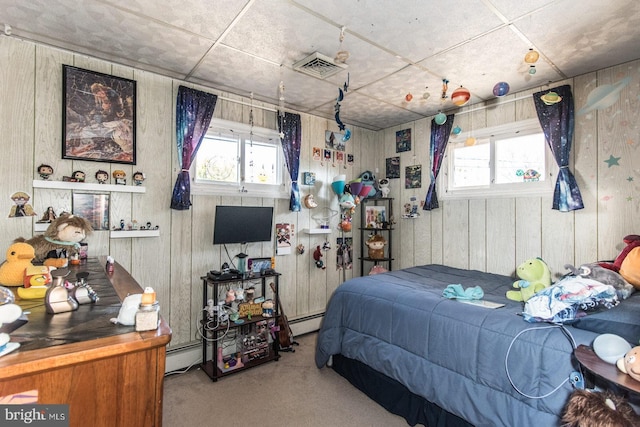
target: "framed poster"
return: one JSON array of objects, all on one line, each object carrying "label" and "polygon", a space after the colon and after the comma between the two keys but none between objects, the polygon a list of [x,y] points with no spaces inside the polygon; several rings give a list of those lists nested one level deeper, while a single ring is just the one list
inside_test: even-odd
[{"label": "framed poster", "polygon": [[396,153],[403,152],[411,150],[411,128],[396,132]]},{"label": "framed poster", "polygon": [[400,157],[398,156],[396,157],[386,158],[386,173],[385,177],[389,179],[396,178],[400,178]]},{"label": "framed poster", "polygon": [[136,164],[135,134],[136,130],[136,81],[68,66],[63,64],[63,112],[62,159],[85,160],[129,164]]},{"label": "framed poster", "polygon": [[325,148],[332,149],[340,151],[345,151],[345,142],[343,133],[335,132],[327,130],[325,133]]},{"label": "framed poster", "polygon": [[407,166],[405,172],[405,189],[417,188],[421,188],[421,165],[414,165],[412,166]]},{"label": "framed poster", "polygon": [[109,230],[109,194],[79,193],[73,192],[72,203],[72,213],[75,215],[80,216],[88,220],[91,224],[94,230]]}]

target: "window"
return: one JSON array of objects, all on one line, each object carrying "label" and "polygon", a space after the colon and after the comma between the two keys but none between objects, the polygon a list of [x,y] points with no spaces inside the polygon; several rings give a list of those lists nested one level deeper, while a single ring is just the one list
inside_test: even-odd
[{"label": "window", "polygon": [[192,166],[193,194],[212,194],[260,197],[289,197],[289,191],[286,185],[286,170],[278,132],[271,130],[217,119],[213,119],[210,127],[202,142]]},{"label": "window", "polygon": [[538,121],[534,119],[461,134],[450,139],[439,179],[439,192],[443,198],[467,198],[497,196],[538,195],[552,194],[554,183],[551,177],[557,172],[557,167],[547,146],[544,135]]}]

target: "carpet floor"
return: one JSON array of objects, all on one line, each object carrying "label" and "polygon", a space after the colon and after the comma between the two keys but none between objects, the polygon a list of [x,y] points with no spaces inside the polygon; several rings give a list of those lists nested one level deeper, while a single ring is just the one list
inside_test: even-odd
[{"label": "carpet floor", "polygon": [[403,418],[390,413],[373,401],[330,368],[316,369],[314,358],[317,333],[312,333],[295,338],[299,344],[292,353],[281,353],[280,359],[220,379],[215,383],[200,369],[193,368],[185,373],[169,374],[165,377],[164,388],[163,425],[171,427],[178,426],[220,426],[231,427],[240,426],[279,427],[283,426],[310,427],[381,427],[408,426]]}]

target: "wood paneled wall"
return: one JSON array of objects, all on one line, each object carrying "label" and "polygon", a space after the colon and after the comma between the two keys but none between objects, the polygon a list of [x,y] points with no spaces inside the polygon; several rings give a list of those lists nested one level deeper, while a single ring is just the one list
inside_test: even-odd
[{"label": "wood paneled wall", "polygon": [[[385,158],[395,156],[395,130],[412,128],[412,151],[400,153],[402,165],[423,164],[423,188],[406,191],[403,179],[390,181],[397,221],[393,249],[397,268],[428,263],[441,263],[511,275],[518,263],[531,256],[541,256],[549,263],[553,272],[564,273],[564,263],[577,264],[616,257],[623,235],[638,232],[638,189],[639,103],[639,62],[626,64],[569,80],[576,99],[576,110],[584,105],[587,96],[596,85],[613,84],[629,74],[633,81],[620,92],[620,100],[610,108],[577,117],[572,167],[580,185],[586,209],[568,214],[551,210],[551,198],[518,198],[442,201],[439,209],[429,212],[421,211],[419,219],[400,219],[400,207],[413,195],[423,200],[428,182],[430,120],[425,119],[378,132],[355,128],[346,151],[355,155],[353,167],[312,160],[312,147],[324,148],[325,130],[338,130],[333,121],[301,113],[303,132],[300,172],[316,172],[316,186],[301,186],[302,195],[313,193],[320,208],[290,213],[288,199],[194,195],[192,209],[180,212],[169,209],[171,192],[179,169],[175,146],[175,98],[180,81],[61,50],[0,36],[0,121],[2,154],[0,188],[5,197],[2,208],[7,214],[12,204],[9,195],[20,190],[32,194],[32,204],[40,215],[48,205],[58,210],[71,208],[71,191],[33,189],[32,180],[39,179],[35,169],[41,162],[53,165],[57,178],[80,168],[91,178],[97,169],[123,168],[129,176],[138,169],[146,173],[146,194],[111,193],[111,221],[135,219],[160,225],[160,238],[110,239],[106,231],[97,232],[88,239],[91,255],[112,255],[144,286],[153,286],[157,291],[162,313],[173,329],[172,348],[179,348],[198,342],[198,320],[202,316],[201,276],[229,259],[224,251],[212,245],[214,207],[218,204],[275,206],[275,221],[292,223],[295,231],[294,245],[304,244],[306,253],[276,257],[276,268],[281,274],[281,297],[286,314],[293,320],[323,313],[330,294],[344,280],[359,274],[360,233],[347,233],[354,239],[354,269],[343,272],[335,268],[339,203],[330,186],[333,176],[344,173],[351,180],[365,170],[378,170],[380,178],[385,172]],[[62,65],[66,64],[137,80],[137,166],[61,160]],[[454,119],[464,128],[473,124],[473,129],[536,117],[531,99],[506,102],[512,97],[522,98],[527,93],[518,93]],[[214,115],[222,119],[249,123],[249,99],[195,86],[220,96]],[[7,248],[15,237],[33,235],[33,219],[4,217],[0,235],[0,248]],[[336,213],[331,222],[334,232],[328,236],[303,234],[303,229],[317,227],[315,218],[323,206]],[[274,106],[255,103],[254,118],[256,126],[276,128]],[[327,269],[316,268],[312,256],[315,247],[323,243],[327,236],[332,248],[323,254]],[[270,256],[276,253],[272,244],[250,244],[246,252],[253,257]],[[620,166],[609,167],[604,161],[611,155],[621,157]],[[359,210],[354,217],[354,231],[359,225]],[[232,245],[228,249],[232,256],[240,250]]]}]

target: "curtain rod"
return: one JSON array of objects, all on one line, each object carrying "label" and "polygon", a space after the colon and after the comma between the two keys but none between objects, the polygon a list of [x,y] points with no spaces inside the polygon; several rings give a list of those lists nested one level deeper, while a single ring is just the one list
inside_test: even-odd
[{"label": "curtain rod", "polygon": [[[274,112],[278,113],[278,110],[274,108],[261,106],[257,105],[252,105],[251,103],[247,103],[247,102],[229,98],[221,96],[218,96],[218,100],[219,99],[239,104],[267,111]],[[285,108],[284,110],[287,112],[298,113],[297,111]]]}]

